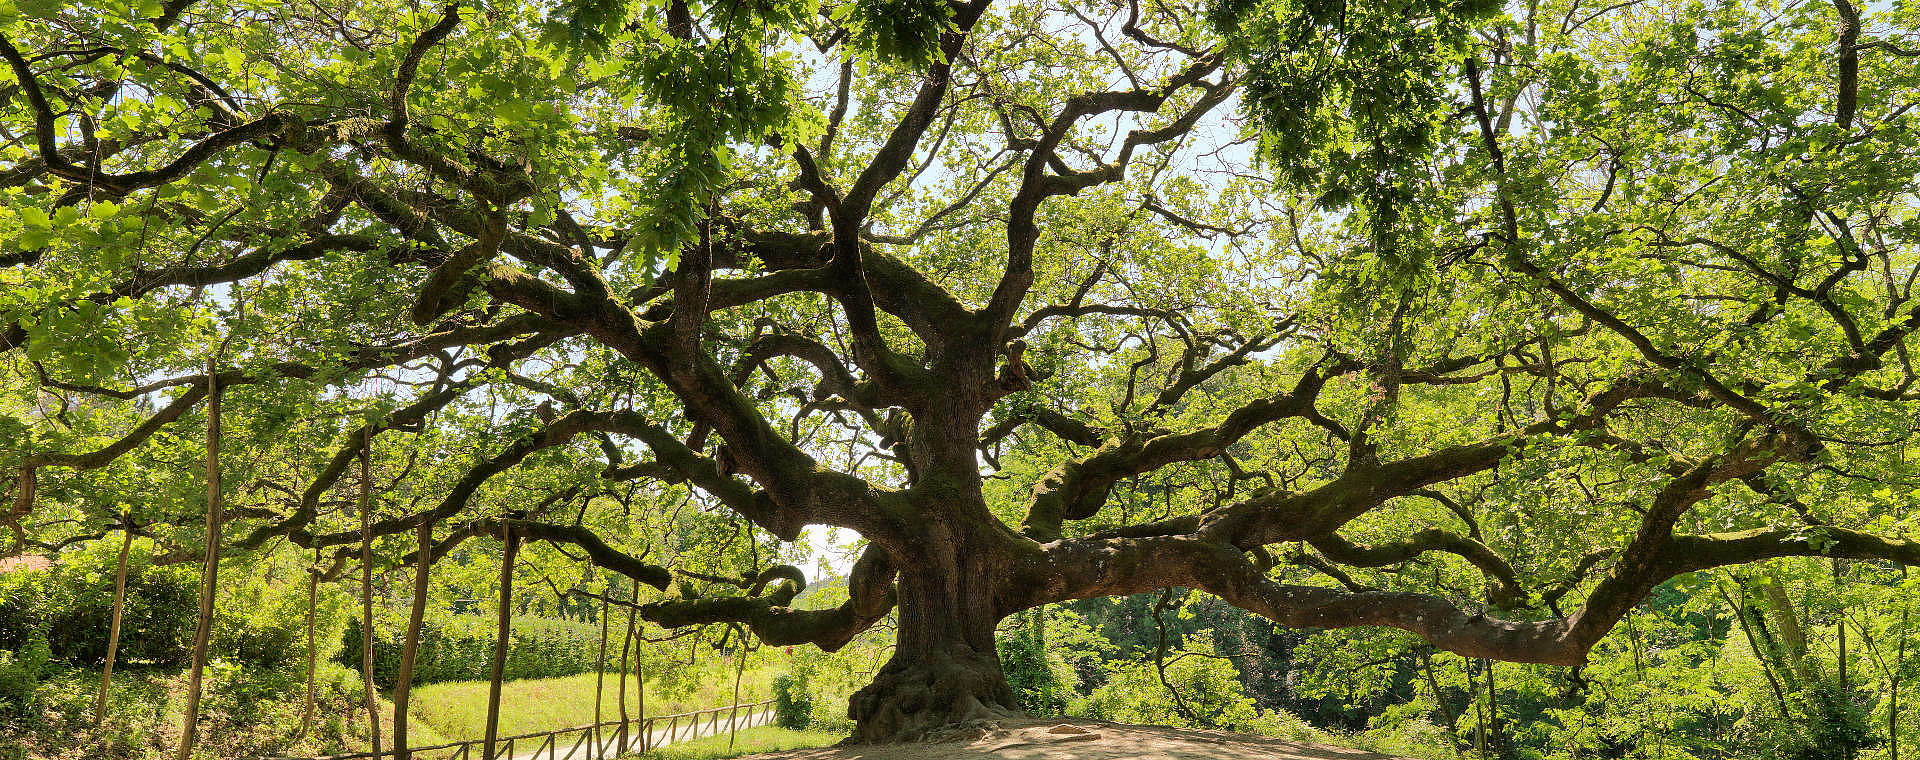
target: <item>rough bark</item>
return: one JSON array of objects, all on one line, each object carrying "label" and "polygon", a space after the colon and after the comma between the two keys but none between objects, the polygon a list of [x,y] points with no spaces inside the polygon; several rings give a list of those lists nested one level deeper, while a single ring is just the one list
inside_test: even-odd
[{"label": "rough bark", "polygon": [[852,739],[857,742],[901,741],[922,738],[932,732],[973,721],[986,720],[1018,714],[1018,705],[1005,679],[995,645],[995,627],[1003,615],[992,596],[975,583],[1004,573],[987,554],[963,551],[959,541],[927,541],[920,556],[896,558],[896,564],[916,569],[902,572],[898,585],[898,637],[895,653],[870,684],[851,696],[848,715],[858,724]]},{"label": "rough bark", "polygon": [[[36,452],[22,465],[7,519],[14,526],[33,509],[38,477],[106,466],[207,400],[216,425],[218,387],[392,367],[455,347],[480,349],[502,368],[565,337],[595,341],[651,376],[684,420],[654,421],[631,409],[596,409],[542,390],[576,408],[474,465],[432,509],[371,522],[366,450],[375,426],[362,427],[305,488],[293,514],[233,515],[260,522],[237,546],[253,548],[282,535],[301,548],[335,547],[335,573],[360,549],[365,691],[375,751],[382,741],[371,671],[371,540],[462,518],[486,480],[582,434],[627,437],[651,451],[652,461],[622,463],[611,441],[607,477],[685,483],[782,539],[810,524],[849,528],[873,542],[849,578],[849,602],[828,611],[789,608],[803,578],[770,575],[744,594],[661,600],[640,613],[660,625],[737,624],[771,643],[839,648],[897,608],[900,625],[895,658],[848,705],[864,741],[906,739],[1014,709],[994,651],[993,628],[1002,617],[1051,602],[1179,587],[1203,590],[1284,625],[1310,628],[1395,627],[1463,656],[1572,666],[1656,584],[1685,572],[1776,557],[1823,555],[1920,563],[1920,544],[1831,527],[1676,536],[1688,510],[1726,485],[1780,464],[1807,463],[1823,446],[1787,406],[1745,390],[1783,377],[1742,377],[1671,347],[1544,259],[1527,226],[1544,217],[1517,205],[1501,146],[1513,108],[1489,106],[1476,55],[1464,58],[1469,112],[1479,127],[1498,230],[1487,230],[1485,264],[1539,285],[1549,321],[1575,317],[1626,342],[1638,364],[1588,400],[1554,403],[1555,335],[1539,335],[1545,414],[1474,442],[1381,452],[1318,407],[1321,385],[1384,372],[1386,383],[1470,384],[1511,370],[1512,350],[1412,369],[1328,354],[1297,378],[1197,429],[1161,429],[1144,417],[1107,431],[1041,404],[980,432],[982,420],[1011,394],[1038,389],[1021,354],[1044,322],[1100,316],[1139,320],[1141,345],[1188,344],[1177,368],[1144,359],[1135,369],[1176,370],[1146,408],[1157,418],[1281,339],[1249,336],[1232,348],[1196,339],[1178,314],[1101,293],[1108,270],[1100,265],[1066,304],[1033,304],[1039,251],[1047,200],[1126,180],[1134,151],[1178,139],[1232,96],[1238,74],[1221,53],[1151,42],[1162,77],[1129,90],[1081,92],[1031,110],[1038,132],[1007,144],[1012,195],[986,218],[1005,221],[1004,273],[979,311],[897,249],[975,196],[938,213],[905,238],[883,241],[868,216],[925,150],[929,128],[978,97],[953,70],[988,2],[959,2],[907,104],[863,168],[828,149],[791,146],[808,221],[706,216],[700,225],[731,231],[683,252],[672,272],[639,294],[614,294],[620,270],[591,252],[625,233],[564,218],[577,250],[498,213],[536,188],[530,165],[496,164],[477,148],[444,153],[408,122],[408,92],[430,48],[447,41],[462,19],[453,5],[405,50],[385,117],[309,123],[272,111],[174,135],[177,157],[141,172],[105,173],[86,167],[131,146],[89,146],[62,135],[60,122],[92,106],[37,81],[34,65],[59,53],[0,47],[27,102],[38,161],[23,175],[110,197],[180,181],[217,155],[265,141],[323,159],[307,179],[339,204],[310,227],[325,230],[350,206],[381,223],[364,235],[260,233],[279,242],[205,266],[184,262],[137,273],[90,297],[95,302],[246,281],[280,264],[419,242],[388,257],[394,267],[426,270],[412,313],[424,324],[467,296],[489,298],[479,324],[435,327],[391,345],[368,346],[325,368],[293,364],[168,380],[120,391],[49,385],[124,400],[174,387],[185,391],[112,443],[91,452]],[[1400,498],[1434,495],[1524,452],[1529,438],[1589,433],[1628,454],[1660,457],[1661,442],[1617,439],[1608,416],[1638,406],[1659,421],[1667,410],[1723,412],[1747,429],[1721,450],[1679,457],[1629,545],[1592,552],[1557,590],[1535,598],[1522,582],[1536,580],[1482,541],[1471,509],[1447,502],[1470,530],[1464,536],[1436,527],[1362,546],[1340,535],[1345,525]],[[1241,499],[1088,534],[1073,523],[1102,513],[1116,484],[1166,468],[1222,460],[1236,483],[1247,478],[1233,458],[1255,430],[1293,420],[1326,433],[1331,480],[1267,488]],[[1837,210],[1829,236],[1850,258],[1811,291],[1763,270],[1757,283],[1830,314],[1849,347],[1842,355],[1808,356],[1807,383],[1834,392],[1887,361],[1920,326],[1920,307],[1894,299],[1876,306],[1887,324],[1871,336],[1830,291],[1867,261]],[[768,359],[797,358],[819,375],[809,412],[831,405],[867,422],[907,473],[902,484],[839,471],[744,382],[757,371],[793,382]],[[1394,567],[1436,552],[1458,555],[1488,578],[1494,610],[1523,612],[1505,621],[1446,594],[1373,591],[1340,574],[1346,589],[1276,582],[1267,550],[1280,543],[1310,544],[1330,567]],[[976,450],[1028,422],[1079,448],[1034,485],[1019,535],[986,510]],[[508,534],[500,623],[504,647],[515,540],[574,543],[600,566],[664,589],[671,576],[615,549],[584,527],[487,517],[465,523],[413,557],[423,567],[470,535]],[[818,293],[839,306],[851,342],[833,348],[774,316],[754,320],[745,369],[702,347],[710,315],[793,293]],[[1858,118],[1860,16],[1850,1],[1834,0],[1839,80],[1833,119],[1844,134]],[[361,465],[360,530],[317,533],[317,505],[358,455]],[[479,383],[448,378],[377,430],[418,423]],[[1110,154],[1080,158],[1080,124],[1141,117]],[[217,487],[210,488],[208,584],[218,566]],[[1783,599],[1778,629],[1802,663],[1805,646]],[[623,720],[628,651],[639,661],[631,611],[618,680]],[[918,345],[890,345],[879,314],[907,326]],[[324,161],[330,146],[349,142],[375,161]],[[1742,594],[1742,630],[1773,640]],[[1499,714],[1489,665],[1487,703],[1473,703],[1493,730]],[[0,352],[25,344],[21,324],[0,325]],[[1889,403],[1914,400],[1909,384],[1866,393]],[[1184,227],[1196,226],[1145,195],[1141,207]],[[1716,248],[1645,229],[1661,245]],[[398,188],[417,175],[436,178],[434,192]],[[1586,602],[1563,615],[1558,602],[1578,588]],[[1128,36],[1149,42],[1131,17]],[[39,260],[7,254],[9,267]]]}]

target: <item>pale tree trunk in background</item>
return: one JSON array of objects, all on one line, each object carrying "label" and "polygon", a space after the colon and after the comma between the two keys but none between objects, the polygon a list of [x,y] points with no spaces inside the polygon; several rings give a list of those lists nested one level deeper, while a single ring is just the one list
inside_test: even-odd
[{"label": "pale tree trunk in background", "polygon": [[1784,580],[1776,569],[1770,568],[1763,589],[1769,612],[1773,618],[1787,664],[1801,684],[1811,684],[1815,676],[1809,657],[1809,650],[1806,637],[1795,610],[1786,592]]},{"label": "pale tree trunk in background", "polygon": [[373,672],[373,647],[374,633],[372,620],[370,491],[371,487],[369,454],[371,431],[369,427],[360,454],[360,471],[362,486],[359,508],[362,538],[361,545],[362,577],[362,661],[365,705],[369,718],[370,748],[377,756],[382,750],[379,710]]},{"label": "pale tree trunk in background", "polygon": [[1755,632],[1754,625],[1761,620],[1749,603],[1750,594],[1743,580],[1735,577],[1740,596],[1738,600],[1717,582],[1716,586],[1727,603],[1734,611],[1743,633],[1775,697],[1777,706],[1782,716],[1789,715],[1782,685],[1774,673],[1770,655]]},{"label": "pale tree trunk in background", "polygon": [[490,675],[489,697],[482,756],[483,760],[492,760],[498,733],[499,706],[502,682],[511,629],[512,580],[517,551],[517,539],[510,526],[505,530],[498,609],[497,634]]},{"label": "pale tree trunk in background", "polygon": [[1446,722],[1445,727],[1451,743],[1457,757],[1464,757],[1465,749],[1457,733],[1458,718],[1445,699],[1435,676],[1430,652],[1423,648],[1419,652],[1425,675],[1429,685],[1434,694],[1435,700]]},{"label": "pale tree trunk in background", "polygon": [[198,622],[194,639],[186,707],[184,712],[182,740],[177,754],[178,760],[189,760],[197,737],[197,720],[209,639],[214,610],[214,595],[217,588],[217,575],[220,552],[222,511],[219,463],[221,396],[213,359],[209,358],[207,366],[208,386],[208,416],[206,432],[206,469],[207,503],[205,547]]},{"label": "pale tree trunk in background", "polygon": [[123,518],[123,544],[118,556],[115,580],[115,589],[111,615],[110,632],[101,683],[94,707],[93,727],[97,728],[102,724],[116,658],[124,608],[125,592],[128,560],[133,536],[129,519]]},{"label": "pale tree trunk in background", "polygon": [[[1889,756],[1890,760],[1899,760],[1900,755],[1898,735],[1899,717],[1899,694],[1909,631],[1911,604],[1911,598],[1909,595],[1903,602],[1899,634],[1894,661],[1894,666],[1891,671],[1888,706]],[[1907,576],[1906,568],[1901,566],[1900,571],[1903,582]]]},{"label": "pale tree trunk in background", "polygon": [[418,561],[415,571],[414,586],[409,621],[405,636],[401,661],[393,695],[394,713],[394,747],[396,760],[410,760],[411,756],[408,746],[408,714],[411,684],[429,591],[429,573],[432,560],[432,524],[424,520],[418,530]]}]

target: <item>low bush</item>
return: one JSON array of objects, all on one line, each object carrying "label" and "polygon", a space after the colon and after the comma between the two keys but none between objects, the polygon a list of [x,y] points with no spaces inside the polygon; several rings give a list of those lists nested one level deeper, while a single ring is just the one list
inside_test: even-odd
[{"label": "low bush", "polygon": [[[97,542],[87,548],[63,553],[52,568],[21,570],[0,574],[0,650],[18,651],[37,636],[46,638],[53,662],[90,669],[104,663],[111,630],[113,589],[118,547],[110,542]],[[115,658],[122,664],[145,663],[169,669],[187,664],[198,612],[199,568],[189,565],[155,566],[139,541],[130,556],[119,649]],[[259,671],[282,668],[304,655],[306,600],[303,586],[296,589],[258,579],[224,579],[210,644],[212,656]]]},{"label": "low bush", "polygon": [[45,639],[36,637],[18,651],[0,650],[0,714],[22,712],[32,701],[51,655],[50,648]]},{"label": "low bush", "polygon": [[1005,677],[1022,710],[1034,716],[1055,716],[1063,714],[1067,707],[1067,697],[1073,693],[1068,682],[1072,671],[1049,656],[1046,643],[1035,631],[1024,626],[1000,633],[997,640],[998,651]]},{"label": "low bush", "polygon": [[298,664],[304,672],[307,602],[304,588],[292,589],[251,581],[245,584],[223,590],[220,606],[211,635],[210,648],[213,655],[257,671],[276,670]]},{"label": "low bush", "polygon": [[774,721],[777,726],[794,730],[804,730],[811,724],[814,701],[806,676],[802,674],[784,674],[775,678],[772,683],[775,716]]},{"label": "low bush", "polygon": [[[0,650],[18,651],[36,636],[45,636],[53,660],[87,668],[104,662],[111,623],[115,558],[98,549],[65,553],[51,569],[18,570],[0,575]],[[184,663],[197,613],[198,576],[192,566],[159,567],[152,564],[138,550],[130,563],[118,658],[123,661],[145,661],[168,666]]]}]

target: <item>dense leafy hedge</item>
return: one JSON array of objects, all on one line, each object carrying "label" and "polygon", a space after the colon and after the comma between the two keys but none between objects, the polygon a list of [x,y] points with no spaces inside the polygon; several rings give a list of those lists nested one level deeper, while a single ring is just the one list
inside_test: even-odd
[{"label": "dense leafy hedge", "polygon": [[[102,553],[87,552],[64,555],[54,568],[0,572],[0,650],[20,652],[37,634],[45,637],[53,660],[77,666],[94,666],[104,662],[111,620],[115,558]],[[198,608],[198,576],[193,566],[155,567],[137,552],[130,563],[119,653],[120,661],[146,661],[162,665],[177,665],[185,662]]]},{"label": "dense leafy hedge", "polygon": [[[504,675],[506,680],[567,676],[595,670],[600,631],[596,625],[538,617],[515,617]],[[488,678],[495,634],[492,620],[484,616],[456,615],[439,621],[430,621],[422,634],[413,682],[419,684]],[[397,677],[402,651],[402,631],[375,623],[374,676],[377,684],[390,688]],[[361,654],[361,632],[357,621],[345,628],[336,661],[351,668],[358,668]]]}]

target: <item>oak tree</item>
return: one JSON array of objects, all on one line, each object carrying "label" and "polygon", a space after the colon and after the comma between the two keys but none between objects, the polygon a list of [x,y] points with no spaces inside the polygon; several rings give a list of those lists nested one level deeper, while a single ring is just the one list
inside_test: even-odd
[{"label": "oak tree", "polygon": [[[1897,515],[1919,391],[1909,343],[1920,322],[1913,194],[1920,171],[1913,8],[1779,3],[1222,0],[1207,6],[1133,0],[459,1],[432,7],[386,0],[3,0],[0,49],[11,75],[0,99],[0,388],[10,550],[53,549],[127,529],[200,557],[192,426],[214,384],[225,397],[230,557],[287,545],[328,558],[330,578],[358,560],[363,539],[421,535],[433,555],[480,535],[559,546],[662,591],[639,614],[660,626],[735,623],[771,644],[836,648],[891,616],[898,628],[894,657],[848,705],[860,740],[897,740],[1016,710],[995,651],[996,624],[1038,604],[1186,586],[1295,628],[1395,627],[1467,656],[1571,666],[1656,585],[1701,569],[1802,554],[1920,563]],[[633,488],[680,492],[784,542],[817,525],[851,530],[865,542],[839,607],[798,610],[799,569],[764,565],[720,575],[569,516],[566,503]],[[361,528],[349,518],[362,452],[379,457],[388,513]]]}]

